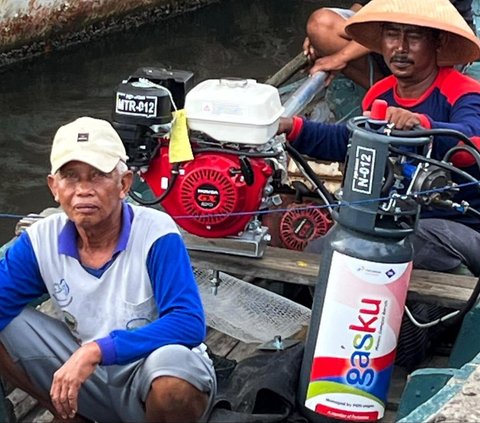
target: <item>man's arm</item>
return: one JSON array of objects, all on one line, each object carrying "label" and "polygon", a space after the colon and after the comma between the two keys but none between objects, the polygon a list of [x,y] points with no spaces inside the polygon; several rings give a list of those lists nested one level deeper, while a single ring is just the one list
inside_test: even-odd
[{"label": "man's arm", "polygon": [[344,161],[346,155],[349,136],[349,132],[345,124],[333,124],[310,121],[297,116],[291,118],[282,118],[280,124],[279,133],[286,133],[287,139],[296,150],[300,153],[315,159],[331,161]]},{"label": "man's arm", "polygon": [[159,313],[158,319],[149,324],[134,330],[118,330],[111,332],[109,336],[96,341],[101,348],[103,365],[128,363],[144,357],[159,347],[170,344],[178,344],[193,347],[197,346],[203,341],[206,334],[205,316],[199,292],[193,274],[188,254],[180,235],[172,233],[164,236],[157,240],[150,249],[146,265],[149,273]]},{"label": "man's arm", "polygon": [[73,418],[77,412],[78,408],[78,394],[82,385],[92,374],[101,360],[101,352],[97,343],[93,342],[88,342],[77,349],[61,367],[54,373],[50,393],[51,400],[56,410],[63,419]]},{"label": "man's arm", "polygon": [[[12,319],[16,317],[27,304],[47,292],[29,236],[25,231],[7,251],[5,256],[0,262],[0,330],[4,328]],[[64,418],[73,417],[77,409],[77,398],[81,383],[89,377],[99,361],[99,354],[95,355],[90,352],[98,347],[93,342],[79,348],[55,374],[52,382],[51,399],[56,410]],[[85,358],[85,352],[90,357],[94,358]]]},{"label": "man's arm", "polygon": [[316,59],[314,65],[310,68],[309,73],[313,74],[319,71],[329,72],[333,72],[331,76],[332,80],[336,73],[346,68],[347,65],[352,61],[365,56],[370,53],[370,50],[355,41],[352,40],[342,49],[335,53],[328,56],[320,57]]},{"label": "man's arm", "polygon": [[0,262],[0,330],[2,330],[12,319],[16,317],[27,304],[36,299],[47,292],[41,276],[36,257],[28,235],[25,231],[19,237],[10,247],[7,251],[4,258]]}]

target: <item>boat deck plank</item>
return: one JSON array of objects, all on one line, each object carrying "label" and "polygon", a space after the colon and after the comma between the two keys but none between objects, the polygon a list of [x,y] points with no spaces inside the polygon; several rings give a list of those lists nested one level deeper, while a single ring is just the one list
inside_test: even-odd
[{"label": "boat deck plank", "polygon": [[[193,266],[200,269],[218,270],[227,273],[243,275],[249,278],[260,278],[294,284],[314,286],[318,276],[321,257],[317,254],[296,251],[273,247],[267,247],[262,258],[257,258],[194,250],[190,249],[189,252]],[[476,277],[450,274],[414,269],[412,273],[409,290],[409,298],[452,308],[460,308],[469,298],[476,283]],[[186,242],[188,248],[188,236]]]},{"label": "boat deck plank", "polygon": [[224,334],[214,329],[209,329],[207,334],[206,343],[212,351],[213,353],[223,357],[227,357],[238,345],[240,341],[230,336]]}]

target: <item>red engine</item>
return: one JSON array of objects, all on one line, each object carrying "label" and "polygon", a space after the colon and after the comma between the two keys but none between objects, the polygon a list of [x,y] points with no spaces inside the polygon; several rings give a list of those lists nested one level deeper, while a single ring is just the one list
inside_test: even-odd
[{"label": "red engine", "polygon": [[228,153],[211,153],[207,152],[196,154],[194,160],[182,164],[176,176],[172,176],[172,166],[168,160],[168,146],[162,146],[159,153],[152,161],[147,171],[143,177],[155,195],[160,196],[168,189],[170,190],[161,204],[182,228],[195,235],[212,238],[238,235],[244,231],[254,215],[261,207],[264,192],[267,182],[273,171],[270,165],[262,158],[250,158]]},{"label": "red engine", "polygon": [[[192,88],[193,73],[153,68],[140,68],[117,88],[113,125],[121,137],[129,157],[128,164],[148,185],[156,198],[149,201],[131,191],[133,199],[144,205],[160,204],[184,230],[199,237],[212,238],[230,237],[228,248],[234,252],[237,245],[242,245],[241,253],[259,256],[267,242],[278,240],[277,245],[301,250],[307,242],[325,232],[330,222],[319,210],[304,210],[299,206],[304,202],[298,198],[290,199],[280,194],[293,191],[288,178],[288,155],[283,140],[275,136],[283,109],[277,89],[267,84],[260,84],[253,80],[224,79],[218,80],[207,80]],[[188,125],[188,139],[194,155],[193,160],[171,165],[169,158],[169,145],[171,134],[175,132],[172,110],[184,108]],[[263,211],[277,208],[274,220]],[[182,131],[182,124],[178,123],[177,130]],[[296,206],[287,206],[293,201]]]}]

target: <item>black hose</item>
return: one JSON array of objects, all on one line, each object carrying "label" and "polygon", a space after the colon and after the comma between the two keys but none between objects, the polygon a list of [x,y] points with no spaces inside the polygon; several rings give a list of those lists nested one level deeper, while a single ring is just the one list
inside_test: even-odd
[{"label": "black hose", "polygon": [[259,158],[272,158],[277,157],[283,154],[283,151],[272,153],[261,153],[257,152],[239,151],[231,149],[226,149],[210,147],[195,147],[191,149],[194,154],[207,153],[219,153],[235,155],[248,157]]},{"label": "black hose", "polygon": [[457,310],[459,312],[453,315],[447,319],[444,318],[451,314],[454,312],[450,312],[443,316],[436,319],[432,322],[428,322],[424,321],[413,314],[410,309],[410,313],[415,321],[422,325],[431,325],[431,327],[438,325],[442,325],[445,327],[450,327],[455,325],[463,320],[465,316],[476,304],[480,294],[480,277],[478,277],[477,281],[470,296],[466,302],[464,306]]},{"label": "black hose", "polygon": [[393,164],[390,160],[387,159],[387,174],[385,178],[385,180],[381,189],[381,195],[384,196],[389,194],[390,190],[393,185],[395,181],[394,169]]},{"label": "black hose", "polygon": [[472,182],[479,183],[480,181],[475,178],[471,175],[447,163],[437,160],[429,158],[410,152],[402,150],[402,149],[391,146],[390,145],[389,150],[397,154],[398,154],[421,161],[432,164],[455,173]]},{"label": "black hose", "polygon": [[157,204],[163,201],[167,196],[170,192],[174,185],[177,179],[179,174],[178,170],[179,166],[177,163],[172,169],[171,174],[172,172],[172,176],[170,182],[164,192],[160,196],[155,198],[151,200],[146,200],[138,196],[133,189],[130,189],[129,196],[134,200],[140,204],[146,206],[152,206]]},{"label": "black hose", "polygon": [[392,130],[390,134],[394,137],[415,138],[419,137],[432,136],[439,136],[437,135],[449,136],[457,138],[461,140],[466,144],[474,149],[480,153],[479,149],[473,142],[470,138],[463,133],[459,131],[450,129],[416,129],[414,130]]},{"label": "black hose", "polygon": [[480,153],[476,150],[470,147],[471,146],[461,145],[456,145],[458,146],[453,147],[449,150],[447,152],[444,156],[443,160],[441,161],[449,162],[454,153],[461,151],[465,151],[471,154],[475,160],[477,165],[480,171]]},{"label": "black hose", "polygon": [[308,164],[308,163],[300,153],[288,143],[285,143],[286,150],[293,159],[297,162],[299,162],[305,172],[308,176],[313,182],[324,197],[327,203],[330,207],[336,203],[333,197],[329,191],[325,187],[323,183]]}]

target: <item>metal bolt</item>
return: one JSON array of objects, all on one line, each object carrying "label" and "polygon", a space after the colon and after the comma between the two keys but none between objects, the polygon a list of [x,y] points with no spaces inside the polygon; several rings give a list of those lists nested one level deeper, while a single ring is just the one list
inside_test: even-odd
[{"label": "metal bolt", "polygon": [[210,280],[211,287],[211,291],[213,295],[217,295],[218,291],[218,288],[221,282],[221,279],[219,275],[219,271],[214,269],[211,277]]},{"label": "metal bolt", "polygon": [[282,339],[280,335],[276,335],[274,338],[273,344],[276,349],[279,350],[284,350],[284,345]]}]

